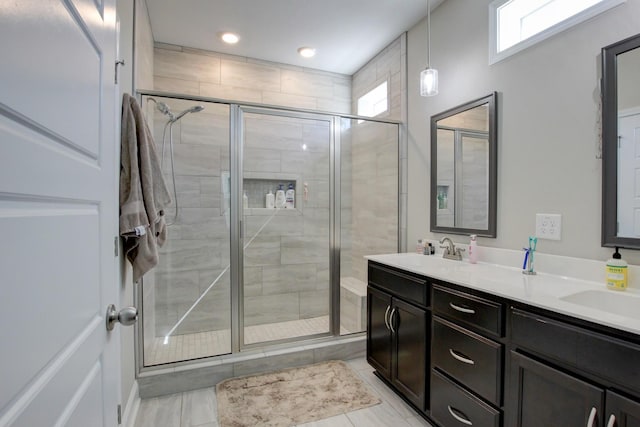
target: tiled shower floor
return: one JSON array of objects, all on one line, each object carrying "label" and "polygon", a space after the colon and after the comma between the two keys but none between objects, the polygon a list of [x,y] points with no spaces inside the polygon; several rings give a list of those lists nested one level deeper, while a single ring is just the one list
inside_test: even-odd
[{"label": "tiled shower floor", "polygon": [[[231,340],[229,330],[222,330],[172,336],[165,345],[163,336],[156,338],[150,343],[145,345],[144,354],[145,366],[149,366],[194,359],[229,353]],[[245,327],[245,344],[251,344],[279,340],[325,333],[329,331],[329,316],[322,316],[313,318],[251,326]],[[352,333],[341,326],[341,335]]]}]

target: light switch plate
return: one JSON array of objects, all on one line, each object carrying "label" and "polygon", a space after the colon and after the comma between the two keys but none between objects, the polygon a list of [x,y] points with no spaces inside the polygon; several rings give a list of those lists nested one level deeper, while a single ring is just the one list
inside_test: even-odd
[{"label": "light switch plate", "polygon": [[561,214],[536,214],[536,236],[540,239],[561,240]]}]

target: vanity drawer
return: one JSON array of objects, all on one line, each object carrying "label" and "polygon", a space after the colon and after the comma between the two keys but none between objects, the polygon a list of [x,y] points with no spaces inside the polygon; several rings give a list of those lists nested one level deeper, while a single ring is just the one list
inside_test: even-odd
[{"label": "vanity drawer", "polygon": [[503,333],[503,313],[504,309],[503,304],[491,301],[478,297],[434,285],[433,290],[433,312],[450,319],[453,319],[464,324],[488,333],[501,337]]},{"label": "vanity drawer", "polygon": [[411,301],[423,306],[428,306],[428,281],[423,277],[409,274],[392,270],[375,264],[369,263],[368,272],[368,282],[380,288],[387,290],[395,296]]},{"label": "vanity drawer", "polygon": [[556,360],[627,388],[633,392],[640,393],[640,346],[634,343],[587,330],[582,328],[514,308],[511,312],[511,341],[520,348],[527,349]]},{"label": "vanity drawer", "polygon": [[452,323],[434,316],[433,323],[432,358],[434,365],[473,391],[500,407],[502,376],[502,345],[465,329]]},{"label": "vanity drawer", "polygon": [[479,426],[486,427],[499,427],[501,415],[500,411],[481,401],[468,392],[460,388],[436,370],[432,370],[431,379],[431,417],[443,427]]}]

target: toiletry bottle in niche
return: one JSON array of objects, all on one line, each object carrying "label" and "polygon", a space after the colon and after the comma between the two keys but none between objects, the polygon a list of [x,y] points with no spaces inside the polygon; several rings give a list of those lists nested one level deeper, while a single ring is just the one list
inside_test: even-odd
[{"label": "toiletry bottle in niche", "polygon": [[477,263],[477,240],[476,242],[477,236],[475,235],[471,235],[470,237],[469,252],[469,262],[473,264]]},{"label": "toiletry bottle in niche", "polygon": [[418,239],[416,247],[416,253],[419,254],[423,254],[424,250],[424,247],[422,239]]},{"label": "toiletry bottle in niche", "polygon": [[626,261],[622,259],[617,247],[611,259],[607,260],[606,267],[606,284],[608,289],[622,291],[626,290],[628,283],[628,265]]},{"label": "toiletry bottle in niche", "polygon": [[285,195],[285,207],[291,209],[295,208],[295,192],[293,183],[289,183],[288,188]]},{"label": "toiletry bottle in niche", "polygon": [[244,191],[243,194],[243,207],[244,209],[248,209],[249,206],[248,197],[246,193],[246,191]]},{"label": "toiletry bottle in niche", "polygon": [[275,207],[275,197],[271,190],[269,190],[269,192],[265,197],[265,207],[271,209]]},{"label": "toiletry bottle in niche", "polygon": [[283,189],[283,184],[279,184],[279,188],[276,192],[275,197],[275,207],[278,208],[284,208],[285,204],[285,193]]}]

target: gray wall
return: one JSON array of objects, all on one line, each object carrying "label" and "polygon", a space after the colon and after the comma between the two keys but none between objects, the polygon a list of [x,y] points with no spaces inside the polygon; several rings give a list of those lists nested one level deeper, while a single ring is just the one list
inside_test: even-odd
[{"label": "gray wall", "polygon": [[134,51],[135,59],[134,72],[135,90],[146,89],[150,90],[153,89],[154,45],[152,30],[146,3],[146,0],[135,0],[134,35]]},{"label": "gray wall", "polygon": [[[599,145],[599,103],[600,51],[602,47],[637,33],[640,26],[640,0],[631,0],[607,12],[493,65],[488,65],[488,0],[447,0],[432,13],[431,66],[439,70],[440,92],[436,97],[424,98],[419,96],[419,74],[426,64],[426,19],[408,32],[409,168],[409,199],[408,234],[410,243],[422,237],[441,238],[442,234],[429,233],[429,117],[470,100],[498,91],[498,210],[496,239],[480,238],[479,245],[519,250],[535,232],[535,213],[562,213],[562,241],[541,240],[537,250],[545,253],[605,260],[612,251],[600,246],[601,204],[601,160],[596,157]],[[623,251],[625,259],[635,263],[640,262],[640,252]],[[468,236],[454,236],[454,241],[468,243]]]}]

